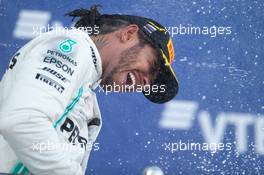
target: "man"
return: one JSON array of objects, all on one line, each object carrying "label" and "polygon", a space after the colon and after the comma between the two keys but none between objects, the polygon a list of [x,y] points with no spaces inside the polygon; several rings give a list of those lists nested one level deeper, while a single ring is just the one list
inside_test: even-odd
[{"label": "man", "polygon": [[[84,174],[91,149],[101,127],[101,118],[94,90],[100,84],[106,91],[112,86],[120,86],[119,91],[136,91],[141,88],[146,98],[155,103],[163,103],[169,101],[178,93],[178,83],[171,66],[174,55],[172,42],[164,27],[152,20],[136,16],[122,15],[102,15],[97,11],[97,6],[93,6],[90,10],[80,9],[67,14],[73,17],[79,17],[75,27],[80,29],[69,30],[65,32],[59,32],[53,31],[43,34],[29,42],[14,55],[0,85],[0,143],[0,172],[25,174],[30,173],[40,175],[44,174],[61,175]],[[85,30],[78,30],[96,25],[99,27],[99,34],[93,34],[89,37]]]}]

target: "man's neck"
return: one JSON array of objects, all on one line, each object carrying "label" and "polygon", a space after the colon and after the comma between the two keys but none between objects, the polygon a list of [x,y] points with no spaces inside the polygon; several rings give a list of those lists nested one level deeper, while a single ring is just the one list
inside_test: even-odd
[{"label": "man's neck", "polygon": [[91,36],[91,38],[95,44],[99,52],[101,52],[99,51],[103,49],[102,48],[106,46],[108,43],[108,41],[105,35],[99,35],[97,36]]}]

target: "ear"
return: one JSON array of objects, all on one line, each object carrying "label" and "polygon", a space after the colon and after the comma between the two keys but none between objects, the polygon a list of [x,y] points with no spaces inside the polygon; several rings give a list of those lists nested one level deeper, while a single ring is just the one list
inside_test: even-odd
[{"label": "ear", "polygon": [[138,36],[139,27],[135,24],[131,24],[125,27],[121,30],[121,42],[129,42],[135,40]]}]

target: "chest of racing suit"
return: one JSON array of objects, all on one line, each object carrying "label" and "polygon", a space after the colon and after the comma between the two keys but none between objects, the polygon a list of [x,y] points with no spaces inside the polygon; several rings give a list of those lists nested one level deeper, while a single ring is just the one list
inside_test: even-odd
[{"label": "chest of racing suit", "polygon": [[0,172],[22,174],[51,174],[55,175],[64,174],[84,174],[89,156],[101,127],[101,117],[95,93],[93,91],[99,84],[102,71],[101,59],[97,49],[91,39],[85,32],[75,29],[62,32],[53,31],[43,34],[31,41],[18,51],[13,57],[6,72],[1,81],[0,88]]}]

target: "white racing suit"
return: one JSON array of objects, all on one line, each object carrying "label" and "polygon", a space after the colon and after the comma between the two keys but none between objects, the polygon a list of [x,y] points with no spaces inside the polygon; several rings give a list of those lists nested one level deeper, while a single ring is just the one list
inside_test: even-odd
[{"label": "white racing suit", "polygon": [[93,91],[99,84],[102,71],[101,58],[95,45],[87,33],[76,29],[63,32],[59,32],[54,31],[43,34],[28,43],[14,55],[0,85],[0,172],[21,174],[50,175],[84,175],[90,151],[95,148],[93,144],[101,127],[101,117],[95,93]]}]

